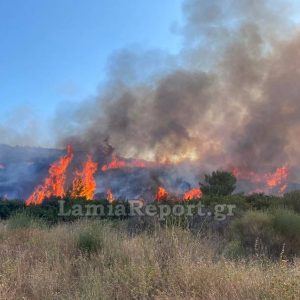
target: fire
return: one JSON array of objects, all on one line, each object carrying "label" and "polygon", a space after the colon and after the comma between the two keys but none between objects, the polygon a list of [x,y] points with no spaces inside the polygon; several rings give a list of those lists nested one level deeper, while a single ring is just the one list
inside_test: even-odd
[{"label": "fire", "polygon": [[71,162],[73,158],[73,150],[71,145],[68,145],[67,150],[67,154],[59,159],[58,161],[53,163],[50,167],[48,173],[49,173],[45,180],[44,180],[43,184],[37,186],[34,191],[29,197],[26,201],[26,205],[35,204],[41,204],[45,198],[48,198],[54,196],[59,197],[63,197],[65,194],[65,189],[66,173],[67,169]]},{"label": "fire", "polygon": [[115,155],[113,155],[112,158],[111,162],[103,166],[101,170],[104,172],[108,171],[108,170],[124,168],[144,168],[146,167],[146,163],[142,162],[144,161],[135,160],[128,162],[120,159]]},{"label": "fire", "polygon": [[109,203],[113,203],[115,199],[114,198],[112,191],[110,190],[111,189],[107,190],[107,199]]},{"label": "fire", "polygon": [[126,161],[119,158],[114,154],[112,157],[112,161],[107,164],[102,166],[101,170],[104,172],[115,169],[130,168],[151,168],[159,166],[160,164],[154,162],[150,162],[139,160],[134,160]]},{"label": "fire", "polygon": [[169,194],[163,187],[159,187],[155,198],[157,202],[158,200],[158,202],[167,200],[167,199],[169,195]]},{"label": "fire", "polygon": [[287,166],[283,166],[276,169],[276,171],[272,173],[258,174],[254,172],[243,172],[237,168],[234,168],[233,172],[234,176],[238,178],[239,179],[248,180],[255,183],[262,183],[267,191],[270,191],[274,189],[274,188],[278,188],[280,193],[282,194],[286,191],[287,187],[288,187],[286,182],[288,178],[289,174],[289,169]]},{"label": "fire", "polygon": [[287,186],[284,184],[284,180],[285,181],[288,179],[289,171],[288,167],[284,166],[285,167],[278,168],[273,174],[269,174],[267,180],[267,185],[269,188],[273,188],[277,186],[280,186],[280,189],[284,191],[285,191]]},{"label": "fire", "polygon": [[195,188],[192,189],[188,191],[184,194],[183,199],[186,201],[195,200],[193,199],[198,199],[202,198],[203,194],[201,189]]},{"label": "fire", "polygon": [[78,169],[75,173],[75,177],[72,184],[71,197],[74,198],[80,198],[82,197],[87,199],[88,200],[92,200],[94,196],[94,194],[96,190],[96,182],[94,176],[97,170],[98,164],[92,160],[91,156],[89,155],[86,162],[84,163],[82,171],[78,171]]}]

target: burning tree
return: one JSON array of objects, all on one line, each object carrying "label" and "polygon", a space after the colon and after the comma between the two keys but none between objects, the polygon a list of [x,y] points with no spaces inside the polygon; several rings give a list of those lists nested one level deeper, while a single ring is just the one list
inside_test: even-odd
[{"label": "burning tree", "polygon": [[70,194],[72,198],[86,198],[87,200],[91,200],[93,199],[96,188],[96,182],[94,176],[94,175],[97,170],[97,163],[96,163],[92,160],[91,156],[88,156],[87,160],[84,165],[82,171],[78,171],[78,169],[75,173],[75,179],[73,180],[71,192]]}]

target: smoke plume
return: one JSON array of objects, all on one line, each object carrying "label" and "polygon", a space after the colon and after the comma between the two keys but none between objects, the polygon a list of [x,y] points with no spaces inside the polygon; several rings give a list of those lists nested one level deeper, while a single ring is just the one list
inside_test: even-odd
[{"label": "smoke plume", "polygon": [[186,22],[177,28],[177,33],[182,35],[182,49],[178,55],[169,55],[160,51],[149,51],[143,54],[135,50],[125,50],[114,56],[109,65],[107,85],[103,86],[98,96],[87,101],[72,111],[64,122],[65,126],[58,136],[59,145],[64,145],[71,142],[75,148],[95,153],[101,157],[111,154],[114,148],[120,155],[160,161],[168,160],[175,161],[190,159],[213,165],[236,166],[245,170],[272,169],[284,164],[295,165],[299,163],[300,149],[297,137],[300,132],[300,67],[300,36],[291,15],[292,5],[285,1],[227,0],[221,1],[185,0],[182,7]]}]

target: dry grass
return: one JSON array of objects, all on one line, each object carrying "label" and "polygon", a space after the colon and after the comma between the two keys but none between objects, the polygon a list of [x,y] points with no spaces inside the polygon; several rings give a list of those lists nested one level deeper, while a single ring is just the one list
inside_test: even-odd
[{"label": "dry grass", "polygon": [[0,223],[0,299],[300,299],[300,267],[297,263],[292,267],[287,265],[254,261],[250,263],[229,261],[217,255],[213,241],[198,238],[181,229],[157,230],[153,233],[144,233],[129,237],[124,229],[110,223],[81,221],[73,224],[61,225],[51,228],[32,226],[22,229],[13,229],[5,223]]}]

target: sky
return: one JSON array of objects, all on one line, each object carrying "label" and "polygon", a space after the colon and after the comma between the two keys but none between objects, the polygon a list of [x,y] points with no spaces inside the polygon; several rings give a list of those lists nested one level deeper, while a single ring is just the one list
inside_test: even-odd
[{"label": "sky", "polygon": [[180,46],[180,36],[173,33],[172,29],[181,18],[181,0],[87,0],[83,1],[65,0],[0,0],[0,35],[1,39],[0,50],[0,112],[4,119],[8,116],[15,114],[22,117],[28,111],[42,119],[51,118],[59,105],[65,101],[72,102],[84,101],[84,99],[95,94],[100,83],[104,81],[106,76],[107,62],[112,55],[120,49],[135,46],[147,49],[161,49],[171,53],[176,53]]},{"label": "sky", "polygon": [[[182,5],[184,0],[39,0],[0,0],[0,123],[0,143],[31,145],[51,146],[55,144],[52,140],[51,127],[60,108],[87,101],[99,94],[99,90],[107,77],[111,59],[123,49],[159,50],[169,54],[178,54],[184,47],[184,34],[179,32],[183,22]],[[300,5],[298,0],[288,0],[287,5],[292,3]],[[160,69],[158,65],[154,62],[151,67]],[[293,17],[299,22],[299,12]]]}]

